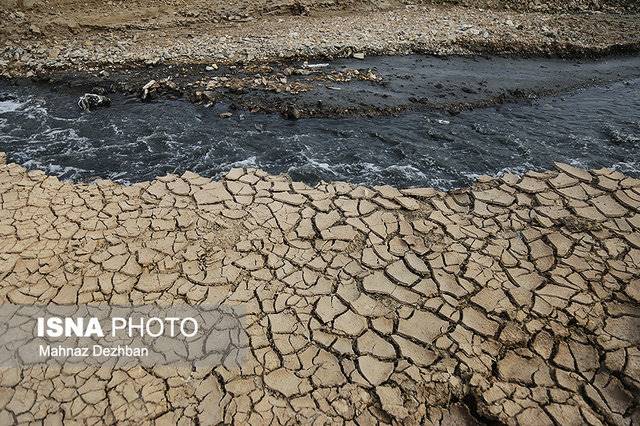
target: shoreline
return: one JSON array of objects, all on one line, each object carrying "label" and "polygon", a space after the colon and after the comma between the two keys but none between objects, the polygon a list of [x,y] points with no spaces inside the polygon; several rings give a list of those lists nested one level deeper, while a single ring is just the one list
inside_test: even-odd
[{"label": "shoreline", "polygon": [[[114,15],[96,3],[96,10],[74,9],[62,2],[57,10],[41,6],[19,12],[7,9],[8,25],[0,33],[0,39],[6,38],[4,50],[0,50],[0,80],[19,85],[28,82],[80,89],[96,94],[123,93],[146,98],[142,88],[153,81],[150,97],[183,98],[197,103],[212,104],[222,101],[235,108],[264,113],[279,113],[288,118],[398,115],[403,112],[431,108],[456,114],[468,110],[554,93],[554,89],[494,93],[482,99],[461,99],[444,105],[432,96],[396,104],[387,104],[385,98],[352,93],[350,100],[329,100],[328,105],[317,107],[314,96],[339,99],[342,92],[328,90],[320,86],[342,86],[334,83],[355,80],[375,84],[377,76],[369,78],[366,64],[373,58],[392,56],[470,57],[549,58],[590,61],[625,56],[636,57],[640,51],[640,9],[614,7],[605,2],[599,10],[591,10],[578,0],[571,6],[558,2],[546,12],[497,8],[489,1],[470,0],[466,6],[430,3],[410,5],[390,2],[388,7],[374,6],[371,11],[358,3],[347,3],[342,10],[322,3],[304,6],[303,13],[294,13],[298,5],[286,3],[274,14],[243,3],[231,4],[236,12],[220,17],[218,9],[203,8],[198,15],[182,10],[170,0],[163,0],[163,6],[156,10],[136,4]],[[348,69],[329,75],[321,69],[302,69],[302,62],[349,62]],[[386,83],[384,74],[378,82],[382,92]]]},{"label": "shoreline", "polygon": [[[0,88],[28,91],[29,87],[50,89],[64,96],[80,96],[89,92],[123,101],[122,97],[147,102],[179,99],[233,113],[240,111],[265,114],[276,113],[290,119],[396,116],[400,114],[427,111],[443,111],[455,116],[461,112],[548,97],[561,96],[581,89],[640,78],[640,56],[631,54],[579,59],[554,57],[511,55],[450,55],[444,56],[413,54],[397,56],[368,56],[361,59],[348,58],[313,61],[309,60],[210,66],[202,64],[162,65],[132,68],[124,66],[114,67],[99,73],[84,71],[62,70],[31,77],[0,78]],[[503,78],[495,81],[491,78],[494,72],[503,73]],[[112,108],[118,108],[118,102],[113,102]]]}]

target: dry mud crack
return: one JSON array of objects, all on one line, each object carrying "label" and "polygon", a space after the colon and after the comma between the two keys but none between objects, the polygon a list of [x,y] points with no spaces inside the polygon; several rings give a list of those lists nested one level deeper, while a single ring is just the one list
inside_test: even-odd
[{"label": "dry mud crack", "polygon": [[112,303],[123,304],[223,302],[243,306],[249,354],[242,362],[199,368],[180,366],[122,369],[115,363],[82,367],[34,366],[0,370],[0,423],[90,424],[265,423],[447,424],[492,421],[507,424],[637,424],[640,420],[640,181],[609,170],[586,171],[558,163],[556,171],[480,180],[471,188],[442,193],[431,189],[370,188],[334,182],[311,187],[259,171],[234,169],[219,182],[190,173],[127,186],[104,181],[76,185],[10,164],[0,166],[0,292],[3,303],[30,304]]}]

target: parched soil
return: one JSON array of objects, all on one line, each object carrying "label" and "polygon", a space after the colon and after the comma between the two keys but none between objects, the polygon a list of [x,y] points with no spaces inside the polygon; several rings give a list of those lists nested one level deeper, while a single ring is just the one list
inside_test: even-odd
[{"label": "parched soil", "polygon": [[445,193],[426,188],[358,187],[343,183],[324,183],[311,187],[252,169],[234,169],[219,182],[190,173],[127,186],[106,181],[77,185],[11,164],[0,166],[0,298],[4,304],[99,303],[121,304],[222,303],[243,308],[248,356],[211,366],[125,368],[109,361],[103,365],[7,369],[0,371],[0,422],[91,423],[164,423],[335,424],[472,424],[479,422],[531,425],[572,424],[628,424],[640,421],[640,181],[606,169],[587,171],[558,163],[557,170],[481,179],[472,187]]}]

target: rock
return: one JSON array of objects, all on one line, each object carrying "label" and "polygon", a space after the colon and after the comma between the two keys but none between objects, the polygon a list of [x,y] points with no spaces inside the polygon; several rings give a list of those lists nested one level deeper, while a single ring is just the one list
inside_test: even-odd
[{"label": "rock", "polygon": [[299,2],[296,2],[288,7],[293,15],[303,16],[308,15],[310,11],[308,6],[304,4]]},{"label": "rock", "polygon": [[182,91],[175,82],[172,81],[171,78],[166,78],[162,80],[157,80],[153,79],[151,80],[143,86],[141,91],[140,96],[142,100],[147,100],[151,99],[157,95],[162,94],[167,94],[175,96],[182,96]]},{"label": "rock", "polygon": [[292,120],[296,120],[300,118],[301,116],[301,112],[296,106],[292,105],[291,105],[287,107],[283,113],[283,116],[288,119]]},{"label": "rock", "polygon": [[365,58],[365,54],[362,52],[356,52],[351,56],[356,59],[363,60]]},{"label": "rock", "polygon": [[80,97],[78,103],[78,107],[85,112],[93,110],[100,107],[107,107],[111,105],[111,100],[106,96],[93,93],[87,93]]},{"label": "rock", "polygon": [[156,80],[150,80],[149,82],[145,84],[142,88],[142,98],[143,100],[147,98],[152,88],[154,88],[157,84]]}]

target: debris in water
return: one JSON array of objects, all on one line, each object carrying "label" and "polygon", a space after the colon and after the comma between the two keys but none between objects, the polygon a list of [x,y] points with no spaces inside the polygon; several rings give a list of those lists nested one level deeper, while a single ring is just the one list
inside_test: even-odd
[{"label": "debris in water", "polygon": [[79,98],[78,105],[79,108],[84,111],[89,111],[95,109],[99,107],[107,107],[111,105],[111,101],[108,97],[101,95],[93,93],[86,93]]},{"label": "debris in water", "polygon": [[156,80],[150,80],[148,83],[143,86],[142,91],[142,99],[145,100],[148,98],[150,91],[157,83]]},{"label": "debris in water", "polygon": [[328,67],[329,65],[328,63],[324,63],[310,64],[306,62],[304,63],[303,64],[303,68],[311,68],[311,69]]},{"label": "debris in water", "polygon": [[152,98],[155,94],[159,92],[163,94],[168,94],[176,96],[181,96],[182,92],[176,83],[172,81],[170,77],[158,81],[151,80],[143,86],[142,90],[141,99],[146,100]]},{"label": "debris in water", "polygon": [[301,116],[301,111],[294,105],[290,105],[283,113],[284,117],[288,119],[295,120],[299,119]]}]

